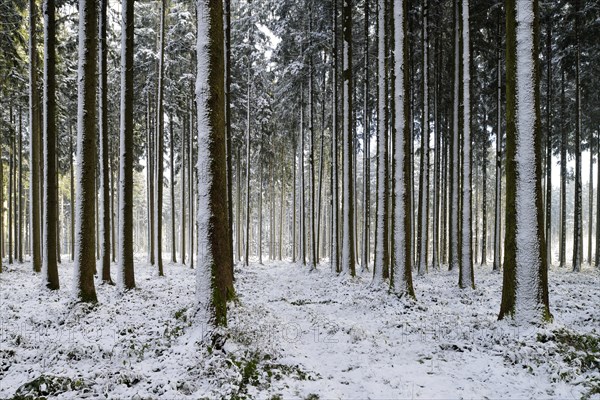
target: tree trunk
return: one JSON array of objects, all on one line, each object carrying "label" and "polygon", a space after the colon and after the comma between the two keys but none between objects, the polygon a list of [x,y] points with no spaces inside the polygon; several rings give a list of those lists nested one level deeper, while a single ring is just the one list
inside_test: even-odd
[{"label": "tree trunk", "polygon": [[89,0],[79,0],[79,52],[82,56],[79,61],[78,114],[78,140],[77,145],[78,159],[76,179],[77,197],[75,243],[75,297],[79,300],[85,302],[96,302],[97,298],[94,284],[94,269],[96,261],[94,248],[95,244],[95,222],[94,203],[96,196],[95,180],[88,177],[95,176],[97,151],[96,144],[97,139],[95,129],[96,122],[97,54],[97,15],[96,2]]},{"label": "tree trunk", "polygon": [[352,16],[353,0],[345,0],[342,12],[343,44],[342,54],[343,54],[342,78],[343,90],[343,138],[342,142],[343,150],[343,196],[342,261],[342,272],[355,277],[355,265],[354,232],[355,228],[354,213],[354,203],[353,144],[354,140],[353,136],[353,116],[352,99],[353,95],[352,80]]},{"label": "tree trunk", "polygon": [[393,4],[394,30],[394,86],[394,106],[395,124],[393,133],[394,139],[394,151],[393,166],[395,186],[392,209],[394,238],[392,256],[392,272],[390,282],[390,287],[397,296],[407,295],[413,298],[415,297],[412,281],[412,267],[413,263],[412,246],[411,210],[412,192],[411,160],[410,156],[412,137],[408,120],[410,113],[409,83],[408,52],[408,6],[406,1],[395,0]]},{"label": "tree trunk", "polygon": [[177,263],[176,252],[176,225],[175,221],[176,217],[175,202],[175,189],[174,187],[175,183],[174,160],[174,140],[173,117],[171,114],[169,117],[170,138],[169,139],[170,145],[169,154],[170,160],[169,158],[170,166],[169,164],[170,174],[170,192],[171,214],[171,259],[172,263]]},{"label": "tree trunk", "polygon": [[[197,293],[199,320],[211,329],[226,325],[227,273],[231,268],[231,239],[228,223],[228,213],[226,135],[224,115],[225,100],[224,102],[223,18],[222,1],[197,0],[198,29],[197,42],[198,71],[196,81],[196,89],[198,136],[198,244]],[[212,330],[212,343],[218,347],[222,344]]]},{"label": "tree trunk", "polygon": [[469,14],[470,0],[462,0],[462,67],[463,101],[462,120],[463,124],[462,151],[461,189],[462,193],[461,204],[460,253],[461,252],[460,262],[459,285],[460,288],[475,287],[474,282],[471,225],[471,215],[472,203],[471,192],[472,188],[471,167],[471,137],[470,132],[471,126],[470,105],[470,92],[471,88],[470,81],[471,52],[470,39],[470,18]]},{"label": "tree trunk", "polygon": [[370,168],[370,125],[368,101],[369,91],[369,0],[365,0],[364,5],[364,33],[365,43],[364,82],[363,119],[364,150],[363,165],[363,207],[364,211],[363,218],[363,235],[362,270],[368,270],[370,261]]},{"label": "tree trunk", "polygon": [[164,276],[162,256],[162,223],[163,201],[163,176],[164,120],[164,112],[163,108],[164,90],[164,39],[166,28],[167,0],[161,0],[160,7],[161,16],[160,19],[158,69],[157,100],[156,127],[156,139],[155,194],[155,200],[156,202],[154,211],[155,259],[157,266],[159,276]]},{"label": "tree trunk", "polygon": [[55,0],[45,0],[43,4],[44,24],[44,91],[43,98],[44,116],[43,131],[44,163],[44,190],[43,197],[46,210],[44,214],[44,237],[42,271],[43,286],[53,290],[60,289],[57,262],[57,201],[56,174],[56,91],[55,68],[56,62],[55,39],[56,34],[55,13]]},{"label": "tree trunk", "polygon": [[574,144],[575,160],[575,196],[574,207],[573,254],[572,263],[574,272],[580,271],[581,267],[583,250],[582,219],[582,175],[581,142],[581,97],[580,74],[580,50],[579,23],[580,1],[575,0],[575,11],[576,15],[575,22],[576,46],[575,79],[575,106],[576,112],[575,119],[576,124]]},{"label": "tree trunk", "polygon": [[227,171],[228,219],[229,234],[231,246],[229,253],[229,257],[231,282],[227,283],[229,289],[229,293],[233,294],[234,266],[233,243],[233,193],[232,158],[233,154],[232,141],[231,118],[231,0],[224,0],[224,38],[225,54],[224,65],[225,84],[224,88],[225,110],[226,145]]},{"label": "tree trunk", "polygon": [[181,141],[180,154],[181,152],[180,179],[181,200],[180,209],[180,256],[181,262],[184,266],[186,263],[186,133],[187,127],[184,121],[184,123],[181,132]]},{"label": "tree trunk", "polygon": [[552,71],[551,67],[552,59],[552,45],[551,22],[549,18],[547,25],[546,45],[547,55],[547,77],[546,110],[546,197],[545,205],[546,209],[545,215],[546,217],[545,224],[545,228],[547,255],[547,264],[549,268],[552,264],[552,203],[552,121],[551,123],[552,113],[551,109],[552,105]]},{"label": "tree trunk", "polygon": [[460,15],[460,0],[455,0],[454,9],[454,22],[455,26],[454,37],[454,66],[453,70],[454,74],[453,81],[453,123],[451,147],[451,158],[450,162],[451,168],[451,206],[449,222],[450,228],[449,243],[449,270],[452,270],[459,266],[459,191],[460,187],[459,178],[459,136],[460,138],[459,123],[460,87],[460,31],[459,27]]},{"label": "tree trunk", "polygon": [[29,106],[30,142],[30,209],[30,227],[31,259],[34,272],[41,272],[41,249],[40,182],[40,140],[41,136],[40,117],[40,98],[38,88],[37,64],[38,64],[36,27],[37,19],[37,6],[35,0],[29,0],[29,84],[29,98],[30,102]]},{"label": "tree trunk", "polygon": [[247,267],[249,264],[249,256],[250,234],[250,201],[251,197],[250,186],[250,139],[251,134],[250,115],[251,110],[250,107],[251,83],[250,78],[250,62],[247,67],[248,78],[247,85],[248,83],[247,94],[247,126],[246,149],[246,230],[245,253],[244,262]]},{"label": "tree trunk", "polygon": [[561,235],[560,242],[560,251],[559,260],[561,268],[566,266],[566,212],[567,170],[567,131],[565,109],[566,105],[565,98],[565,72],[563,68],[561,79],[561,120],[562,124],[561,131],[560,165],[561,181],[560,188],[561,202],[560,231]]},{"label": "tree trunk", "polygon": [[526,322],[551,319],[548,302],[546,251],[543,234],[542,173],[542,144],[539,102],[539,77],[535,64],[537,57],[538,30],[537,15],[537,0],[515,0],[506,0],[506,17],[507,119],[506,162],[507,190],[506,220],[513,222],[506,225],[505,256],[502,297],[499,319],[510,317]]},{"label": "tree trunk", "polygon": [[332,231],[331,248],[331,269],[336,272],[341,272],[339,245],[340,244],[339,235],[339,197],[338,190],[339,186],[338,177],[338,104],[338,15],[338,0],[332,0],[333,4],[333,28],[332,37],[333,47],[332,56],[333,60],[332,83],[332,101],[333,105],[332,118],[332,143],[331,152],[332,166],[331,170],[332,178],[332,220],[331,227]]},{"label": "tree trunk", "polygon": [[423,84],[422,91],[423,105],[421,141],[419,197],[419,207],[418,212],[419,216],[418,229],[418,273],[423,274],[427,272],[428,268],[428,232],[429,210],[429,114],[428,53],[427,1],[425,1],[423,8],[423,62],[422,66],[423,76]]},{"label": "tree trunk", "polygon": [[101,0],[100,4],[99,43],[99,78],[99,114],[100,174],[100,238],[99,236],[101,251],[102,281],[107,283],[112,284],[110,272],[110,249],[111,245],[110,236],[110,212],[109,161],[108,134],[108,103],[107,96],[108,92],[107,81],[107,56],[108,52],[106,39],[107,33],[107,14],[108,0]]}]

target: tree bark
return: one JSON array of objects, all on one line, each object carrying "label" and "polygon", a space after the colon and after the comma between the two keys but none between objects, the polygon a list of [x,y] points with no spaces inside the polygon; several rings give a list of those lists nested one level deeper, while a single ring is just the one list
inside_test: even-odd
[{"label": "tree bark", "polygon": [[164,92],[164,39],[166,28],[167,0],[161,0],[160,7],[160,33],[159,42],[157,98],[156,129],[156,140],[155,191],[154,228],[155,262],[157,262],[158,276],[164,276],[162,256],[162,223],[163,201],[163,171],[164,167],[163,163],[164,135],[164,112],[163,108]]},{"label": "tree bark", "polygon": [[95,222],[94,203],[96,196],[95,180],[88,177],[95,176],[97,155],[96,148],[97,136],[95,130],[96,121],[97,57],[97,13],[95,0],[79,0],[79,54],[83,56],[79,59],[78,116],[78,136],[77,149],[78,153],[77,178],[77,193],[75,243],[75,297],[84,302],[96,302],[97,298],[94,284],[95,250]]}]

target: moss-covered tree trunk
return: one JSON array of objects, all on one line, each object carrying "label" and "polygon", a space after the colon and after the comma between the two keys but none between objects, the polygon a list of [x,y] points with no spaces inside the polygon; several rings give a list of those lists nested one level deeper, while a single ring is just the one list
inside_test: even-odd
[{"label": "moss-covered tree trunk", "polygon": [[44,26],[44,47],[45,51],[43,103],[44,113],[43,131],[44,185],[43,197],[46,210],[43,217],[44,229],[42,272],[43,285],[50,289],[59,289],[59,281],[57,263],[57,210],[56,163],[56,87],[55,68],[56,60],[55,39],[56,35],[55,12],[55,0],[45,0],[43,4]]},{"label": "moss-covered tree trunk", "polygon": [[230,239],[228,224],[226,144],[224,98],[224,83],[223,12],[221,0],[196,0],[198,22],[196,95],[198,118],[198,211],[197,215],[198,233],[197,291],[200,320],[211,328],[226,325],[226,307],[227,285],[223,271],[230,269],[229,261]]},{"label": "moss-covered tree trunk", "polygon": [[37,36],[36,32],[37,20],[37,2],[34,0],[29,0],[29,98],[30,152],[30,230],[31,255],[32,267],[35,272],[41,272],[41,227],[40,204],[40,140],[41,136],[40,123],[40,98],[38,88],[38,75]]},{"label": "moss-covered tree trunk", "polygon": [[111,214],[110,199],[109,164],[108,129],[108,105],[107,96],[108,92],[107,65],[107,56],[108,52],[106,39],[107,33],[107,14],[108,0],[100,0],[99,41],[99,102],[99,137],[100,153],[99,157],[100,165],[100,208],[99,212],[100,220],[100,237],[101,273],[102,281],[111,284],[110,265],[111,260],[110,219]]},{"label": "moss-covered tree trunk", "polygon": [[95,250],[96,233],[95,228],[95,209],[96,190],[95,179],[89,179],[96,175],[97,141],[96,127],[97,93],[97,6],[94,0],[79,0],[79,38],[78,115],[78,138],[77,145],[78,159],[76,179],[76,199],[75,258],[75,275],[74,282],[75,298],[85,302],[97,302],[94,282],[94,272],[96,263]]},{"label": "moss-covered tree trunk", "polygon": [[134,79],[133,70],[134,34],[134,0],[122,0],[122,25],[121,30],[122,34],[121,41],[122,50],[121,55],[121,104],[120,127],[120,165],[119,188],[119,242],[118,263],[119,267],[118,282],[120,290],[131,289],[135,287],[133,251],[133,141],[134,130],[133,111],[134,89],[133,85]]},{"label": "moss-covered tree trunk", "polygon": [[392,271],[390,282],[391,290],[398,295],[406,295],[415,297],[412,281],[413,254],[412,249],[412,230],[411,205],[413,197],[412,192],[411,159],[410,155],[412,138],[408,119],[410,115],[410,100],[408,57],[408,10],[407,1],[401,0],[394,0],[393,6],[394,48],[394,114],[395,114],[393,135],[394,143],[394,153],[392,170],[394,174],[394,183],[395,187],[392,206],[393,214]]},{"label": "moss-covered tree trunk", "polygon": [[549,309],[547,279],[546,250],[543,231],[544,221],[543,217],[542,174],[542,141],[539,102],[539,77],[535,62],[537,55],[538,20],[537,15],[538,11],[537,0],[506,0],[506,27],[507,108],[506,165],[507,187],[506,221],[511,221],[506,224],[505,253],[502,298],[499,320],[511,316],[525,322],[551,319]]}]

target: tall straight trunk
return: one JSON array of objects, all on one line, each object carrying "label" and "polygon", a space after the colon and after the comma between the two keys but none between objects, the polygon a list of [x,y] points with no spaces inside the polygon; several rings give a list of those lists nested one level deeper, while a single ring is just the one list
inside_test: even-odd
[{"label": "tall straight trunk", "polygon": [[315,198],[316,190],[315,167],[315,144],[313,104],[313,99],[314,95],[313,90],[313,66],[312,57],[310,57],[309,66],[308,111],[310,142],[310,152],[309,156],[310,172],[310,179],[311,195],[310,204],[311,213],[310,217],[311,229],[311,256],[310,263],[311,270],[316,269],[317,259],[317,236],[316,231],[317,227],[316,220],[316,203]]},{"label": "tall straight trunk", "polygon": [[390,288],[397,295],[415,297],[412,281],[412,267],[413,263],[412,246],[411,210],[412,192],[411,160],[410,156],[412,136],[408,119],[410,115],[409,81],[408,54],[408,8],[407,1],[399,0],[394,0],[393,6],[394,50],[394,107],[395,123],[393,132],[394,140],[394,148],[393,167],[395,186],[392,209],[394,237],[392,253],[392,270],[390,282]]},{"label": "tall straight trunk", "polygon": [[70,177],[70,247],[71,261],[74,261],[75,247],[74,231],[75,213],[75,198],[74,191],[75,193],[74,176],[74,164],[73,159],[75,155],[75,150],[73,144],[72,124],[69,120],[69,141],[70,145],[69,150]]},{"label": "tall straight trunk", "polygon": [[546,93],[546,193],[545,206],[546,210],[545,215],[545,230],[547,254],[547,265],[550,267],[552,263],[552,189],[552,113],[551,109],[552,105],[552,37],[551,22],[550,17],[547,24],[546,45],[547,71],[546,76],[547,80],[546,85],[547,92]]},{"label": "tall straight trunk", "polygon": [[565,109],[566,105],[565,98],[565,72],[563,68],[561,76],[561,126],[560,170],[561,177],[560,190],[561,199],[560,204],[560,235],[559,262],[561,268],[566,266],[566,213],[567,169],[567,131]]},{"label": "tall straight trunk", "polygon": [[453,83],[453,121],[451,147],[451,158],[450,162],[451,168],[451,197],[450,201],[451,205],[449,223],[450,227],[449,242],[449,270],[453,270],[459,266],[459,192],[460,187],[459,176],[459,136],[460,138],[459,123],[460,87],[460,31],[459,27],[460,15],[460,0],[454,0],[454,52]]},{"label": "tall straight trunk", "polygon": [[419,208],[418,213],[419,217],[418,232],[418,274],[424,274],[428,269],[428,232],[429,210],[429,95],[428,48],[427,1],[425,1],[423,8],[423,62],[422,66],[423,76],[422,96],[423,100],[422,121],[420,167],[419,200]]},{"label": "tall straight trunk", "polygon": [[37,2],[34,0],[29,0],[29,102],[30,164],[30,230],[31,258],[33,270],[36,272],[41,272],[42,263],[41,258],[41,217],[40,212],[41,208],[40,187],[40,142],[41,138],[40,115],[40,97],[38,87],[38,73],[37,36],[36,32],[37,16]]},{"label": "tall straight trunk", "polygon": [[195,211],[194,204],[194,187],[196,183],[194,173],[195,169],[194,164],[194,133],[195,129],[194,124],[194,102],[190,96],[190,103],[189,110],[190,114],[189,121],[189,137],[188,160],[189,163],[188,168],[189,173],[188,186],[188,194],[189,226],[189,237],[188,241],[189,245],[189,264],[190,268],[194,268],[194,228],[195,224],[194,211]]},{"label": "tall straight trunk", "polygon": [[303,86],[301,83],[300,88],[300,120],[299,127],[300,145],[298,150],[299,152],[299,184],[298,188],[299,192],[299,220],[299,260],[302,265],[306,265],[306,226],[305,203],[305,197],[304,150],[305,146],[304,123],[303,119],[304,115],[304,107]]},{"label": "tall straight trunk", "polygon": [[[325,253],[321,249],[321,243],[325,241],[325,235],[321,235],[322,217],[323,211],[323,177],[325,166],[324,151],[325,119],[325,85],[322,91],[321,111],[320,144],[319,167],[319,176],[317,196],[318,196],[317,205],[316,236],[317,234],[316,243],[316,255],[317,263],[320,263],[320,257]],[[323,84],[325,81],[325,72],[323,75]]]},{"label": "tall straight trunk", "polygon": [[278,260],[281,261],[282,259],[283,231],[283,227],[284,209],[285,187],[284,174],[284,157],[283,150],[281,156],[280,187],[280,206],[279,225],[279,229],[278,252]]},{"label": "tall straight trunk", "polygon": [[218,347],[222,342],[215,328],[227,325],[227,293],[229,285],[227,275],[231,269],[231,241],[228,212],[226,134],[224,115],[225,108],[224,93],[223,9],[221,0],[196,0],[198,18],[196,95],[198,122],[198,218],[198,266],[196,276],[196,287],[198,319],[209,328],[209,340]]},{"label": "tall straight trunk", "polygon": [[228,212],[228,224],[231,247],[229,252],[230,264],[230,270],[231,282],[227,282],[231,290],[233,289],[234,269],[233,232],[233,182],[232,159],[233,155],[232,140],[231,117],[231,0],[223,0],[224,22],[224,43],[225,49],[224,68],[225,84],[224,88],[225,114],[226,146],[227,182]]},{"label": "tall straight trunk", "polygon": [[246,146],[246,223],[245,253],[244,262],[247,267],[249,264],[249,256],[250,234],[250,201],[251,197],[250,186],[250,152],[251,134],[250,115],[251,109],[250,105],[251,85],[250,77],[251,72],[249,63],[247,67],[248,80],[247,81],[248,86],[247,91],[247,123]]},{"label": "tall straight trunk", "polygon": [[488,162],[487,133],[487,112],[484,115],[484,134],[486,135],[485,140],[483,151],[482,170],[482,203],[481,201],[482,209],[482,228],[481,251],[481,265],[487,265],[487,166]]},{"label": "tall straight trunk", "polygon": [[432,225],[432,260],[431,264],[434,269],[439,269],[439,200],[440,178],[440,156],[441,138],[439,124],[438,106],[439,100],[440,63],[439,62],[441,51],[439,44],[439,35],[436,35],[434,53],[434,81],[433,86],[434,96],[433,101],[434,133],[434,150],[433,173],[434,175],[432,185],[433,200]]},{"label": "tall straight trunk", "polygon": [[338,44],[338,0],[332,0],[333,4],[333,27],[332,38],[333,46],[332,56],[333,60],[332,83],[332,101],[333,105],[332,118],[332,135],[331,158],[332,162],[331,166],[332,186],[332,220],[331,227],[332,231],[331,248],[331,269],[336,272],[341,272],[339,245],[340,245],[339,234],[339,195],[338,190],[339,186],[338,177],[338,127],[339,123],[338,118]]},{"label": "tall straight trunk", "polygon": [[99,103],[99,137],[100,153],[99,157],[100,163],[100,245],[101,250],[102,281],[112,284],[110,272],[110,263],[111,259],[110,249],[111,245],[110,236],[110,197],[109,174],[108,122],[108,101],[107,56],[108,52],[107,47],[107,14],[108,0],[100,0],[100,7],[99,34]]},{"label": "tall straight trunk", "polygon": [[297,215],[296,211],[297,199],[297,168],[296,164],[297,152],[297,140],[294,134],[293,141],[294,145],[292,151],[292,168],[293,174],[292,185],[293,189],[292,194],[292,227],[291,231],[292,239],[292,263],[296,263],[296,253],[297,245],[296,247],[297,237],[296,233],[297,229]]},{"label": "tall straight trunk", "polygon": [[596,197],[596,223],[595,246],[595,267],[600,267],[600,127],[597,128],[598,135],[596,143],[597,143],[596,153],[597,173]]},{"label": "tall straight trunk", "polygon": [[384,278],[384,271],[389,268],[388,215],[389,208],[388,195],[388,115],[387,102],[386,67],[385,0],[379,0],[378,5],[378,118],[378,130],[377,141],[378,145],[377,164],[377,198],[375,251],[375,255],[373,273],[374,282],[381,283]]},{"label": "tall straight trunk", "polygon": [[78,101],[78,135],[77,148],[78,154],[77,175],[77,192],[75,246],[75,296],[78,300],[86,302],[96,302],[97,298],[94,284],[94,272],[96,260],[94,252],[95,236],[95,222],[94,203],[96,196],[95,180],[88,178],[96,175],[96,144],[97,136],[95,130],[96,120],[97,58],[97,15],[96,2],[91,0],[79,0],[79,52]]},{"label": "tall straight trunk", "polygon": [[575,75],[575,107],[576,111],[575,120],[576,125],[575,130],[574,146],[575,158],[575,198],[574,202],[573,255],[572,261],[573,271],[578,272],[581,268],[583,248],[582,223],[582,170],[581,147],[581,97],[580,74],[580,53],[579,22],[580,0],[575,0],[575,7],[576,17],[575,22],[576,50]]},{"label": "tall straight trunk", "polygon": [[369,115],[370,111],[368,106],[369,86],[369,12],[370,4],[369,0],[365,0],[364,5],[364,31],[365,45],[364,78],[363,120],[364,144],[363,171],[363,239],[362,266],[363,270],[369,270],[370,254],[370,162],[370,122]]},{"label": "tall straight trunk", "polygon": [[354,148],[353,144],[354,140],[353,129],[353,109],[352,52],[352,18],[353,0],[345,0],[342,12],[343,44],[342,55],[343,62],[342,69],[343,101],[343,138],[342,142],[343,150],[343,200],[342,255],[341,261],[342,267],[342,272],[355,276],[355,264],[354,233],[355,229],[354,212],[354,185],[353,160]]},{"label": "tall straight trunk", "polygon": [[56,60],[55,39],[56,35],[55,12],[55,0],[45,0],[43,4],[44,24],[44,90],[43,97],[44,119],[43,123],[44,171],[44,187],[43,200],[45,205],[44,220],[44,232],[42,274],[43,286],[53,290],[60,289],[57,264],[57,203],[58,195],[56,185],[56,144],[57,140],[56,133],[56,66]]},{"label": "tall straight trunk", "polygon": [[588,208],[588,250],[587,259],[589,264],[592,265],[592,249],[593,215],[593,181],[594,171],[593,164],[594,160],[593,149],[593,134],[590,129],[589,136],[590,165],[589,176],[589,190],[588,201],[589,199]]},{"label": "tall straight trunk", "polygon": [[[264,184],[263,176],[262,153],[262,144],[261,146],[261,150],[259,153],[259,194],[258,192],[259,199],[258,212],[259,224],[258,229],[259,229],[257,249],[259,261],[259,264],[263,264],[262,256],[262,252],[263,226],[263,195],[264,191],[263,182]],[[261,141],[262,143],[262,136]]]},{"label": "tall straight trunk", "polygon": [[17,226],[18,224],[17,233],[18,246],[17,251],[17,259],[19,263],[23,263],[23,238],[24,240],[23,231],[23,162],[22,139],[23,139],[22,112],[21,106],[19,106],[19,126],[18,149],[18,157],[19,161],[18,166],[18,207]]},{"label": "tall straight trunk", "polygon": [[117,246],[116,243],[116,229],[117,224],[116,220],[115,201],[115,169],[113,165],[109,164],[110,186],[110,216],[111,222],[110,226],[111,234],[111,244],[112,242],[111,251],[111,261],[115,263],[117,262],[116,251]]},{"label": "tall straight trunk", "polygon": [[174,138],[173,117],[171,114],[169,117],[169,125],[170,135],[169,139],[170,145],[169,153],[170,171],[170,191],[171,213],[171,260],[174,264],[177,262],[176,253],[176,225],[175,221],[176,217],[175,206],[175,191],[174,154]]},{"label": "tall straight trunk", "polygon": [[187,127],[185,121],[181,133],[181,142],[180,151],[181,155],[180,176],[180,189],[181,193],[180,214],[180,256],[181,262],[184,266],[186,263],[186,159],[186,133]]},{"label": "tall straight trunk", "polygon": [[544,233],[542,178],[542,141],[539,94],[539,75],[536,67],[538,35],[538,9],[537,0],[506,0],[506,65],[507,77],[506,128],[507,132],[506,149],[507,198],[506,221],[512,221],[506,225],[505,253],[502,296],[499,320],[509,316],[526,323],[552,319],[549,309],[547,273]]},{"label": "tall straight trunk", "polygon": [[[2,264],[4,256],[4,206],[3,208],[4,200],[4,184],[3,186],[4,179],[3,174],[4,167],[2,162],[0,160],[0,274],[2,271]],[[1,118],[1,111],[0,116]],[[0,151],[1,153],[1,146]]]},{"label": "tall straight trunk", "polygon": [[[8,176],[8,196],[7,200],[8,206],[8,223],[7,227],[8,233],[8,245],[7,247],[8,263],[13,265],[13,209],[14,187],[14,182],[13,178],[14,174],[13,167],[14,169],[14,135],[10,134],[8,146],[9,175]],[[9,125],[13,126],[13,117],[12,104],[9,108]],[[3,185],[3,180],[0,184]]]},{"label": "tall straight trunk", "polygon": [[241,160],[240,147],[238,144],[236,155],[236,180],[237,188],[236,193],[237,197],[236,218],[236,236],[237,258],[237,262],[241,262],[242,252],[242,238],[241,219],[242,197],[241,190],[242,192],[241,185],[242,172],[241,167]]},{"label": "tall straight trunk", "polygon": [[152,266],[155,262],[154,255],[155,240],[154,233],[154,215],[155,201],[154,188],[155,184],[154,179],[154,167],[155,163],[154,158],[155,151],[154,140],[154,129],[152,121],[151,104],[150,96],[148,93],[147,102],[147,113],[146,117],[147,123],[147,146],[146,150],[147,158],[147,174],[148,218],[148,249],[149,261]]},{"label": "tall straight trunk", "polygon": [[164,42],[167,7],[167,0],[161,0],[160,6],[161,10],[159,37],[158,76],[157,93],[156,134],[156,140],[155,193],[154,227],[155,243],[155,260],[157,264],[158,272],[159,276],[164,276],[162,256],[162,223],[163,201],[163,170],[164,126],[164,112],[163,108],[164,90]]},{"label": "tall straight trunk", "polygon": [[497,68],[496,115],[497,120],[496,135],[496,160],[495,183],[495,209],[494,232],[494,255],[493,270],[498,272],[501,268],[501,227],[502,223],[501,212],[502,161],[502,95],[502,55],[501,43],[502,39],[501,32],[501,9],[498,7],[497,16],[497,46],[496,50]]},{"label": "tall straight trunk", "polygon": [[470,39],[470,16],[469,14],[470,0],[462,0],[462,69],[463,101],[462,120],[463,124],[462,137],[462,148],[461,193],[462,193],[461,204],[460,252],[461,252],[460,260],[459,287],[463,288],[470,287],[475,288],[473,269],[472,237],[471,232],[472,227],[471,220],[472,199],[471,194],[472,181],[471,172],[471,137],[470,132],[471,126],[470,105],[470,92],[471,88],[470,81],[471,52]]}]

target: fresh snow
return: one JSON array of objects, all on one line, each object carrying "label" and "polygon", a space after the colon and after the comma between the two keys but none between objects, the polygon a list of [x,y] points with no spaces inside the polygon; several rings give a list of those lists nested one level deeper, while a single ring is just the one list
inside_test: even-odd
[{"label": "fresh snow", "polygon": [[[71,386],[49,393],[52,398],[225,398],[240,397],[269,398],[277,394],[285,398],[306,398],[311,394],[328,398],[580,398],[590,390],[589,385],[600,378],[598,353],[589,348],[589,356],[597,366],[584,373],[579,358],[568,362],[568,354],[561,353],[553,337],[562,329],[575,333],[588,333],[598,339],[600,322],[600,276],[596,270],[586,269],[576,275],[564,269],[551,269],[549,276],[554,322],[541,328],[522,328],[497,319],[500,301],[502,275],[486,267],[478,268],[478,287],[466,292],[455,286],[456,272],[436,271],[416,278],[417,301],[397,297],[370,285],[371,277],[368,273],[353,279],[321,268],[311,273],[295,264],[282,262],[270,265],[235,268],[238,301],[230,304],[228,338],[223,350],[213,350],[200,343],[204,329],[193,325],[195,304],[194,271],[183,265],[165,264],[165,277],[159,277],[151,265],[137,264],[138,288],[122,294],[111,285],[98,285],[98,306],[74,304],[68,290],[39,292],[39,275],[32,273],[29,263],[10,266],[0,277],[0,398],[12,397],[21,386],[41,376],[71,378]],[[68,287],[72,278],[72,263],[59,265],[60,278]],[[56,386],[46,384],[45,388],[47,394]],[[20,394],[32,393],[22,388]]]}]

